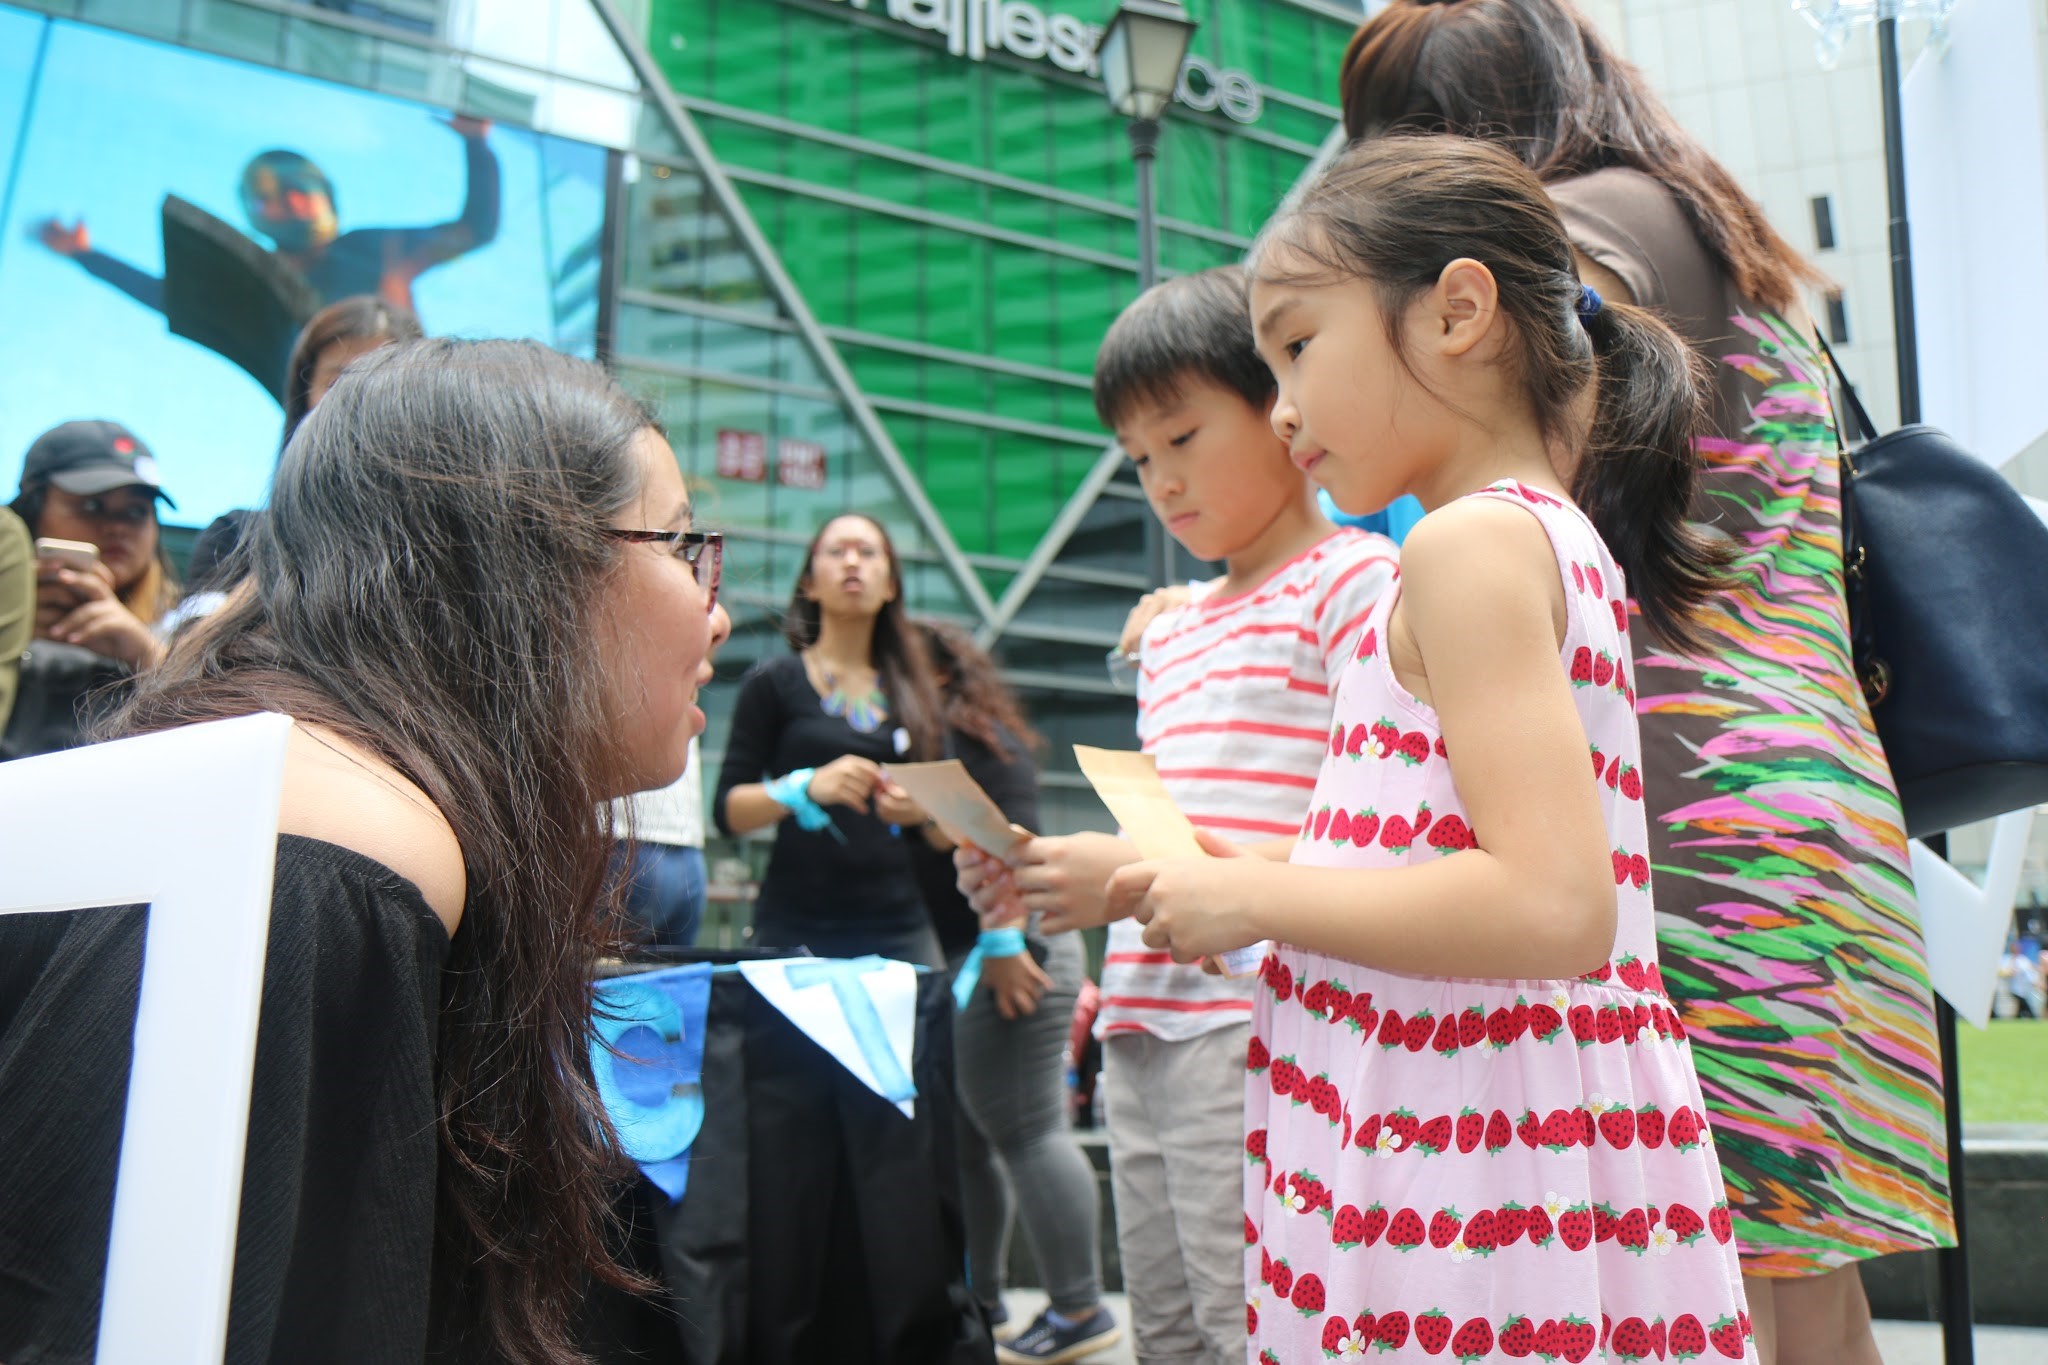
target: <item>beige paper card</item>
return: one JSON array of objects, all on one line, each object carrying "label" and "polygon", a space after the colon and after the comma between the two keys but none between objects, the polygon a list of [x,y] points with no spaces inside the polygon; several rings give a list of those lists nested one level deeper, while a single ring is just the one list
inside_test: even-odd
[{"label": "beige paper card", "polygon": [[1012,824],[957,759],[932,762],[886,765],[886,777],[904,789],[956,844],[970,845],[1005,860],[1019,844],[1033,836]]},{"label": "beige paper card", "polygon": [[[1122,829],[1122,833],[1146,860],[1208,856],[1197,840],[1194,826],[1171,798],[1157,772],[1153,756],[1140,752],[1107,750],[1075,744],[1074,750],[1079,766]],[[1268,947],[1262,942],[1219,955],[1216,959],[1226,976],[1241,977],[1257,972]]]},{"label": "beige paper card", "polygon": [[1151,754],[1074,745],[1074,751],[1081,770],[1122,828],[1123,836],[1132,843],[1146,860],[1206,856],[1197,841],[1194,826],[1174,803],[1158,774]]}]

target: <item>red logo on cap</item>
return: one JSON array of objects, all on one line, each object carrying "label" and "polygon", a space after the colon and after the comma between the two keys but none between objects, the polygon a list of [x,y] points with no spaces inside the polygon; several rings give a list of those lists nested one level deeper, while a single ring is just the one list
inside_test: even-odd
[{"label": "red logo on cap", "polygon": [[114,439],[112,443],[112,448],[115,453],[125,455],[131,453],[135,448],[135,442],[127,436],[122,436]]}]

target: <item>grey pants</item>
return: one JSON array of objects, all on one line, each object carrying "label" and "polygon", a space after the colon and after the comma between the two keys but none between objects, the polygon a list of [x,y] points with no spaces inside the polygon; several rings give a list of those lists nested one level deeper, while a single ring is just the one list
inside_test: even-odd
[{"label": "grey pants", "polygon": [[1244,1069],[1250,1029],[1248,1020],[1173,1043],[1145,1033],[1120,1033],[1105,1039],[1103,1076],[1120,1251],[1139,1365],[1239,1365],[1247,1358],[1243,1226]]},{"label": "grey pants", "polygon": [[964,1117],[958,1141],[972,1291],[986,1304],[999,1301],[1014,1210],[1056,1313],[1084,1315],[1100,1300],[1099,1207],[1094,1171],[1072,1136],[1067,1107],[1064,1051],[1084,970],[1080,941],[1071,933],[1045,939],[1044,968],[1053,981],[1033,1014],[1012,1020],[1002,1018],[988,989],[978,988],[968,1008],[955,1018],[956,1081]]}]

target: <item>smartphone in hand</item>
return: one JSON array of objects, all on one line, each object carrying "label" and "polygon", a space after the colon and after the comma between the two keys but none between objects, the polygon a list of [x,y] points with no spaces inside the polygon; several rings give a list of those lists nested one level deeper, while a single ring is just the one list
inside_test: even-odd
[{"label": "smartphone in hand", "polygon": [[36,559],[80,572],[90,572],[97,568],[101,559],[98,547],[91,543],[39,536],[34,543]]}]

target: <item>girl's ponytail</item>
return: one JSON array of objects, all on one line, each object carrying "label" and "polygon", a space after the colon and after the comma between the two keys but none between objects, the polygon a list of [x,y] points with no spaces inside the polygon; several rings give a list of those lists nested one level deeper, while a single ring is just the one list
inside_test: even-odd
[{"label": "girl's ponytail", "polygon": [[1578,313],[1595,351],[1596,404],[1572,483],[1573,498],[1591,519],[1621,567],[1648,628],[1664,643],[1681,649],[1698,648],[1703,642],[1695,617],[1723,585],[1732,552],[1730,545],[1701,531],[1688,520],[1699,480],[1699,460],[1692,443],[1704,424],[1704,366],[1680,338],[1645,309],[1601,301],[1589,291]]}]

